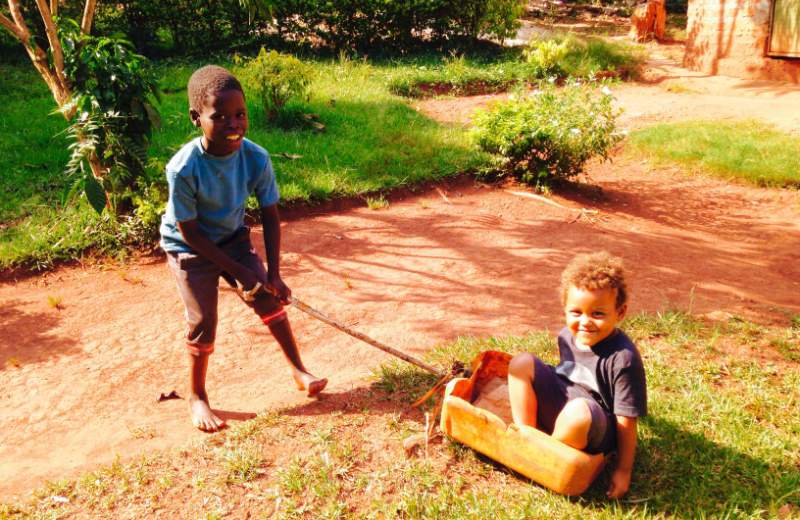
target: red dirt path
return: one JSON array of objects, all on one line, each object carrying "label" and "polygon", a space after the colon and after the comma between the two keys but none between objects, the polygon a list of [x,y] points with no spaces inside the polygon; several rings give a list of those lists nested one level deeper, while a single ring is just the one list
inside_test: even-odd
[{"label": "red dirt path", "polygon": [[[400,201],[379,212],[364,208],[296,220],[284,225],[283,275],[299,298],[382,341],[413,354],[461,335],[519,334],[539,328],[557,329],[561,320],[555,287],[563,265],[577,252],[605,249],[626,259],[633,288],[632,312],[678,307],[698,313],[725,311],[765,323],[787,323],[789,316],[800,312],[800,196],[796,191],[766,190],[685,176],[673,169],[654,169],[643,162],[620,159],[590,168],[591,180],[603,190],[573,189],[552,198],[568,210],[508,192],[519,188],[490,188],[467,180]],[[115,459],[187,443],[204,435],[191,427],[185,400],[156,403],[159,392],[184,391],[185,363],[182,342],[182,311],[174,284],[161,258],[120,266],[72,268],[0,286],[0,500],[25,493],[45,479],[66,477]],[[304,395],[293,389],[283,356],[267,332],[229,290],[221,295],[219,340],[208,378],[212,404],[230,420],[245,419],[260,410],[304,403]],[[294,310],[289,311],[307,366],[331,381],[323,398],[344,404],[348,390],[366,385],[364,377],[387,356]],[[598,211],[599,215],[578,217],[581,207]],[[658,102],[658,87],[652,87],[647,87],[652,102]],[[47,302],[50,297],[62,300],[60,310]]]}]

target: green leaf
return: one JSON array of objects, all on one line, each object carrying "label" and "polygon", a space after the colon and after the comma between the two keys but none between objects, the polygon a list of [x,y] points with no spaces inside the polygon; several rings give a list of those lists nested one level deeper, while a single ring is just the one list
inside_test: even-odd
[{"label": "green leaf", "polygon": [[98,181],[98,180],[91,175],[87,175],[84,179],[84,190],[90,204],[97,213],[101,215],[106,205],[106,195],[102,186]]}]

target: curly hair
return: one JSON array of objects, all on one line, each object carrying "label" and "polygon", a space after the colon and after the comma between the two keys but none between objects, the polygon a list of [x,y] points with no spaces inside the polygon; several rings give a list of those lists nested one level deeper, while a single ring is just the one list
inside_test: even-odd
[{"label": "curly hair", "polygon": [[616,305],[618,309],[627,303],[628,293],[624,275],[624,268],[622,259],[611,255],[606,251],[594,253],[577,255],[567,266],[561,276],[561,290],[562,303],[566,303],[566,299],[569,288],[573,286],[584,290],[617,289]]},{"label": "curly hair", "polygon": [[241,84],[235,76],[226,69],[222,67],[214,65],[207,65],[197,69],[191,76],[187,85],[189,104],[190,108],[199,112],[201,111],[208,95],[215,95],[224,91],[231,90],[238,90],[244,94]]}]

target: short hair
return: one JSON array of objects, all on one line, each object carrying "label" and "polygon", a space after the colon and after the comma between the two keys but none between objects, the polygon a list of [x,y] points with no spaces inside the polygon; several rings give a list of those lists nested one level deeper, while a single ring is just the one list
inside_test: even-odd
[{"label": "short hair", "polygon": [[228,90],[238,90],[244,94],[241,84],[235,76],[225,68],[215,65],[207,65],[197,69],[191,76],[187,85],[189,104],[191,110],[201,111],[206,99],[210,95],[215,95]]},{"label": "short hair", "polygon": [[566,299],[569,288],[573,286],[585,290],[616,289],[616,309],[620,308],[627,303],[628,293],[624,275],[624,268],[622,259],[611,255],[606,251],[594,253],[577,255],[567,266],[561,276],[561,289],[562,303],[566,303]]}]

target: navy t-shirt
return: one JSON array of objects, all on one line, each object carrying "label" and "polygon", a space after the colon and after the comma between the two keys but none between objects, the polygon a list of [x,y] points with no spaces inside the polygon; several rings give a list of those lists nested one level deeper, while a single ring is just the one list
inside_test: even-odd
[{"label": "navy t-shirt", "polygon": [[587,389],[606,410],[618,416],[638,417],[647,415],[647,398],[645,372],[639,352],[634,344],[625,333],[617,329],[609,336],[588,350],[578,348],[570,330],[566,327],[559,333],[558,340],[560,362],[555,371],[570,381]]}]

